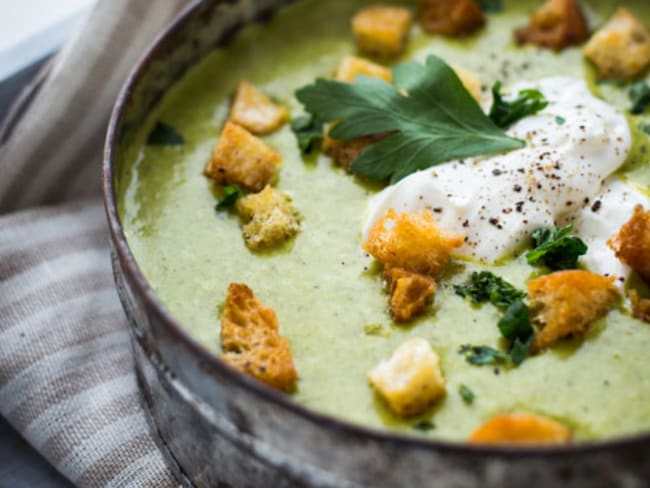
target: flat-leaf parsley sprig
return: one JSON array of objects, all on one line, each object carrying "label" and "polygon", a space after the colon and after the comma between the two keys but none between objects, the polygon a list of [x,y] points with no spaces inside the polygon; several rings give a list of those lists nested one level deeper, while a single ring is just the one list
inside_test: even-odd
[{"label": "flat-leaf parsley sprig", "polygon": [[453,70],[442,59],[430,55],[424,64],[410,62],[397,65],[393,70],[393,85],[379,79],[359,75],[353,84],[319,78],[312,84],[297,90],[296,95],[308,113],[325,122],[337,122],[330,133],[331,138],[346,141],[365,136],[389,133],[388,137],[367,147],[351,168],[352,173],[380,182],[388,179],[394,183],[414,172],[452,160],[501,152],[524,147],[526,142],[509,136],[488,117],[467,90]]}]

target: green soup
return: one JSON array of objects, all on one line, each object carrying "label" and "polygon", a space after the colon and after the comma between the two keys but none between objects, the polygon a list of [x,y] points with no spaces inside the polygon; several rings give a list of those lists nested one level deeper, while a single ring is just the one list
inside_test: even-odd
[{"label": "green soup", "polygon": [[[456,352],[462,343],[499,345],[498,311],[489,305],[478,309],[454,294],[452,284],[461,281],[480,266],[455,261],[440,281],[435,303],[426,315],[408,326],[397,326],[391,321],[378,270],[360,249],[362,220],[368,199],[379,190],[346,174],[324,155],[302,158],[291,130],[286,126],[264,140],[284,156],[278,188],[289,194],[303,218],[301,233],[286,245],[269,253],[253,253],[245,247],[236,215],[214,210],[218,187],[202,173],[227,117],[231,93],[240,80],[248,79],[291,109],[295,117],[301,111],[293,91],[320,76],[328,76],[345,55],[357,53],[348,20],[366,0],[305,0],[283,10],[267,24],[248,27],[225,48],[214,51],[169,91],[127,151],[119,192],[120,211],[129,243],[148,281],[174,316],[208,349],[219,355],[219,308],[230,282],[247,283],[261,300],[276,311],[282,334],[289,340],[300,379],[293,400],[315,410],[364,425],[461,442],[490,416],[511,411],[533,412],[556,418],[572,428],[579,441],[618,436],[650,429],[650,375],[646,374],[650,327],[617,310],[595,324],[585,338],[564,342],[514,368],[474,367]],[[478,74],[487,87],[499,79],[506,83],[560,74],[593,79],[591,68],[583,61],[580,49],[568,49],[558,54],[530,47],[518,48],[512,44],[512,29],[524,25],[538,1],[506,1],[503,12],[490,15],[487,28],[465,41],[428,36],[415,27],[403,59],[423,60],[432,53]],[[427,339],[440,356],[447,383],[447,396],[419,419],[398,420],[367,384],[367,372],[411,336]],[[646,188],[650,183],[646,134],[636,130],[633,154],[624,169],[628,177]],[[158,119],[172,125],[186,138],[181,148],[145,145],[146,137]],[[491,270],[522,289],[534,270],[520,258]],[[627,89],[614,84],[592,85],[594,92],[620,108],[628,108]],[[583,1],[592,26],[599,25],[614,12],[613,1]],[[630,2],[629,6],[646,24],[650,24],[650,3]],[[475,392],[476,400],[468,406],[457,392],[462,383]],[[413,428],[425,419],[436,426],[425,431]]]}]

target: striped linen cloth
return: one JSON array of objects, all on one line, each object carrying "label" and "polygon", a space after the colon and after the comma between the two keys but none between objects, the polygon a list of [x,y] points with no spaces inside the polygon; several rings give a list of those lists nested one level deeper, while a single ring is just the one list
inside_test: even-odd
[{"label": "striped linen cloth", "polygon": [[[105,217],[100,198],[100,174],[103,140],[110,110],[127,72],[155,36],[187,0],[99,0],[83,26],[54,61],[28,111],[17,122],[0,124],[5,130],[0,139],[0,189],[0,413],[71,482],[82,487],[178,487],[149,431],[136,381],[126,321],[113,285]],[[5,128],[13,126],[10,136]]]}]

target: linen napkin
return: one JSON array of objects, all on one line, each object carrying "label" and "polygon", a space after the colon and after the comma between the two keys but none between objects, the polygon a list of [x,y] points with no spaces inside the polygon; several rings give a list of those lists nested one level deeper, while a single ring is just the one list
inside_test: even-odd
[{"label": "linen napkin", "polygon": [[136,381],[128,328],[112,282],[107,228],[100,198],[100,173],[104,135],[110,111],[118,91],[129,70],[155,36],[188,0],[99,0],[84,24],[39,79],[40,91],[24,94],[33,100],[25,115],[0,125],[0,195],[0,413],[71,482],[82,487],[178,487],[155,444],[148,426]]}]

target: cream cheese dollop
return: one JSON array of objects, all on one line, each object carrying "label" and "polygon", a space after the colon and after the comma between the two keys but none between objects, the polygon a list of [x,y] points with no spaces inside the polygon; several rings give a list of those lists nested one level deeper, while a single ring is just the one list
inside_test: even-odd
[{"label": "cream cheese dollop", "polygon": [[[615,108],[592,95],[584,81],[566,77],[553,77],[531,82],[522,82],[512,87],[511,93],[530,88],[539,89],[550,103],[547,108],[535,115],[525,117],[507,130],[508,135],[527,141],[526,147],[503,154],[453,161],[415,173],[384,190],[370,200],[364,227],[365,237],[374,224],[391,208],[397,211],[415,211],[425,208],[432,209],[442,229],[466,235],[465,243],[457,255],[490,264],[516,253],[529,239],[532,232],[541,227],[563,226],[575,222],[578,235],[584,230],[587,244],[598,241],[600,252],[603,244],[630,216],[629,205],[619,208],[612,202],[607,205],[607,218],[614,222],[606,229],[593,223],[600,218],[589,214],[596,200],[600,199],[603,207],[626,191],[619,185],[628,186],[621,182],[614,184],[607,179],[626,161],[631,149],[632,135],[625,116]],[[616,263],[598,263],[598,271],[621,273],[621,265],[611,252]],[[593,266],[601,257],[595,250],[586,256],[585,262]],[[642,197],[636,192],[628,200],[632,202]]]}]

